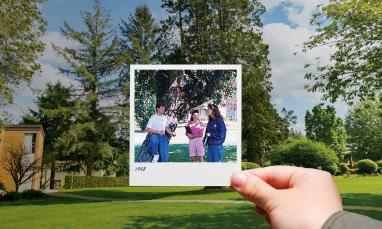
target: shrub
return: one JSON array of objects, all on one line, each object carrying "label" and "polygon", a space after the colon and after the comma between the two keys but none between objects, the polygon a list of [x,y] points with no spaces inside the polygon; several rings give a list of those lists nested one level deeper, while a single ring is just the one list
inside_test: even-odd
[{"label": "shrub", "polygon": [[382,160],[377,161],[376,163],[378,167],[378,172],[381,173],[382,173]]},{"label": "shrub", "polygon": [[336,153],[324,144],[319,142],[315,142],[303,137],[296,139],[289,143],[283,144],[277,147],[269,153],[269,158],[273,165],[277,165],[282,164],[287,165],[291,165],[309,168],[318,168],[329,172],[334,175],[338,170],[337,166],[338,160]]},{"label": "shrub", "polygon": [[339,172],[338,170],[338,175],[348,174],[350,173],[350,169],[348,165],[345,163],[340,163],[338,166]]},{"label": "shrub", "polygon": [[242,170],[246,170],[251,169],[260,168],[260,167],[257,163],[247,162],[242,162],[241,166]]},{"label": "shrub", "polygon": [[358,161],[357,165],[359,173],[367,174],[371,174],[377,172],[378,168],[378,165],[373,161],[369,159],[364,159],[359,161]]},{"label": "shrub", "polygon": [[129,179],[126,177],[107,177],[85,176],[66,176],[65,179],[65,183],[64,188],[67,189],[87,188],[100,187],[115,187],[128,186],[129,184]]},{"label": "shrub", "polygon": [[9,192],[4,196],[3,195],[2,200],[6,200],[13,201],[18,200],[22,198],[21,193],[17,192]]},{"label": "shrub", "polygon": [[35,190],[31,189],[29,190],[25,190],[21,193],[21,197],[24,199],[33,199],[38,198],[45,197],[45,194],[42,192],[38,190]]}]

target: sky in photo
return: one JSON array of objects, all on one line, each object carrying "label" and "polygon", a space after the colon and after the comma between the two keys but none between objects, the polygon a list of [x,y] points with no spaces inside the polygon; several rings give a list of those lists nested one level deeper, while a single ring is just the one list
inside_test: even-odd
[{"label": "sky in photo", "polygon": [[[301,53],[301,44],[314,34],[315,28],[309,24],[312,13],[316,11],[317,4],[325,3],[329,0],[260,0],[268,10],[262,15],[263,23],[263,38],[265,43],[269,45],[273,89],[272,94],[272,102],[280,112],[284,106],[287,110],[293,110],[298,118],[297,123],[293,128],[304,133],[304,118],[306,110],[311,110],[313,106],[321,102],[319,93],[309,93],[304,89],[304,85],[310,83],[303,78],[306,71],[303,66],[307,63],[324,64],[329,62],[329,55],[333,50],[328,47],[321,47],[308,53]],[[14,98],[14,104],[9,105],[6,109],[17,117],[14,121],[20,121],[20,117],[28,112],[28,108],[36,109],[35,101],[37,93],[45,88],[47,83],[53,83],[59,80],[64,84],[77,86],[77,82],[58,72],[58,67],[64,65],[65,61],[56,55],[51,46],[51,42],[61,47],[76,45],[69,41],[59,32],[65,21],[78,30],[84,29],[84,25],[81,19],[81,11],[91,10],[93,6],[93,0],[50,0],[41,5],[41,11],[47,23],[47,31],[42,40],[46,43],[45,51],[39,60],[42,68],[41,74],[32,81],[30,88],[25,86],[17,89]],[[101,3],[110,13],[114,27],[122,20],[127,20],[137,5],[147,4],[152,12],[157,23],[165,17],[166,13],[161,7],[161,0],[144,1],[140,0],[131,0],[127,1],[117,0],[108,0]],[[333,104],[336,108],[339,116],[344,117],[348,107],[342,102]]]}]

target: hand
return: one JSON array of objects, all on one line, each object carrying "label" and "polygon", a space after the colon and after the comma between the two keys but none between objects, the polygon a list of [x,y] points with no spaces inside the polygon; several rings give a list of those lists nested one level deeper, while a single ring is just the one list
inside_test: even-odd
[{"label": "hand", "polygon": [[328,218],[333,214],[342,210],[342,203],[334,182],[332,176],[328,173],[320,170],[294,167],[288,166],[275,166],[234,173],[231,177],[231,186],[244,197],[256,204],[256,213],[265,216],[268,223],[274,228],[321,228]]},{"label": "hand", "polygon": [[159,131],[159,135],[164,135],[165,133],[165,131],[161,130]]},{"label": "hand", "polygon": [[173,137],[177,136],[176,135],[175,131],[174,133],[173,131],[170,135]]},{"label": "hand", "polygon": [[190,138],[193,138],[193,135],[191,134],[186,134],[188,137],[188,138],[192,139]]}]

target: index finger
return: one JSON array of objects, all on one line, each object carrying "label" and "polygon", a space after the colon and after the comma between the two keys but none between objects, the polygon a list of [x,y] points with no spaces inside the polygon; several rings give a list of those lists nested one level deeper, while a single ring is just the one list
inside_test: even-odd
[{"label": "index finger", "polygon": [[244,172],[249,173],[255,175],[260,178],[273,187],[277,189],[285,189],[289,188],[294,187],[295,183],[296,180],[302,176],[306,175],[307,170],[309,170],[309,169],[290,166],[271,166],[269,167],[261,168],[244,171]]}]

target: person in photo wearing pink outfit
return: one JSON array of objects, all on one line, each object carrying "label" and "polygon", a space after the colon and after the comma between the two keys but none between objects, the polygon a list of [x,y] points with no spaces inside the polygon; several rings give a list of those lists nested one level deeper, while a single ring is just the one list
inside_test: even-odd
[{"label": "person in photo wearing pink outfit", "polygon": [[196,161],[204,162],[204,158],[205,152],[203,144],[203,137],[205,126],[200,120],[199,113],[198,109],[191,112],[191,118],[186,127],[186,134],[189,139],[189,152],[192,162],[198,162]]}]

